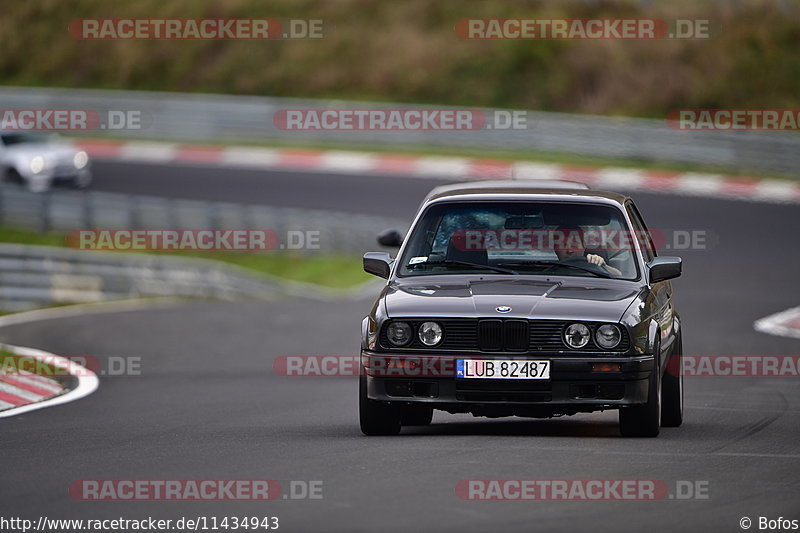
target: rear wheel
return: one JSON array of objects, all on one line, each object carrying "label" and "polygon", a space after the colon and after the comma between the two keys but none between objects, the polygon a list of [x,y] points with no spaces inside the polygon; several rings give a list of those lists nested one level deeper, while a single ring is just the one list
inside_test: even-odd
[{"label": "rear wheel", "polygon": [[662,400],[661,423],[662,427],[678,427],[682,424],[683,416],[683,403],[684,397],[682,367],[682,336],[679,334],[676,340],[672,355],[671,355],[667,369],[663,376],[662,389]]},{"label": "rear wheel", "polygon": [[661,423],[661,393],[660,388],[661,382],[658,364],[660,347],[656,346],[655,353],[655,364],[648,383],[648,399],[646,404],[619,408],[619,417],[620,432],[625,437],[654,437],[658,436]]},{"label": "rear wheel", "polygon": [[401,413],[397,406],[390,405],[385,403],[369,399],[367,395],[367,382],[365,376],[360,376],[359,385],[359,404],[360,426],[362,433],[369,436],[388,435],[398,435],[401,429]]},{"label": "rear wheel", "polygon": [[433,412],[433,408],[423,405],[411,405],[409,406],[404,406],[401,411],[401,424],[404,426],[421,426],[428,425],[432,422]]}]

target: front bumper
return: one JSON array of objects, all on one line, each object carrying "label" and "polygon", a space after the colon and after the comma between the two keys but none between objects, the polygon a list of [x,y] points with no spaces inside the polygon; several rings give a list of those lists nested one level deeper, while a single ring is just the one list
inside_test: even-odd
[{"label": "front bumper", "polygon": [[72,169],[68,168],[58,169],[50,174],[50,178],[54,183],[67,182],[72,182],[84,179],[91,179],[91,170],[87,167],[80,169]]},{"label": "front bumper", "polygon": [[92,174],[89,167],[78,169],[67,167],[52,169],[46,169],[40,173],[34,174],[30,172],[19,172],[26,182],[35,184],[42,188],[46,188],[52,185],[64,184],[81,183],[88,184],[92,179]]},{"label": "front bumper", "polygon": [[[457,356],[420,356],[396,355],[363,351],[361,355],[362,368],[367,380],[367,394],[370,399],[391,402],[414,402],[430,404],[434,407],[455,412],[466,412],[489,408],[530,406],[545,412],[579,412],[646,403],[650,377],[654,367],[653,355],[633,356],[613,356],[567,357],[559,355],[480,355],[481,359],[549,360],[551,365],[549,380],[511,379],[470,379],[456,378],[454,370]],[[595,363],[619,363],[619,371],[606,372],[592,371]],[[394,371],[385,370],[388,363]]]}]

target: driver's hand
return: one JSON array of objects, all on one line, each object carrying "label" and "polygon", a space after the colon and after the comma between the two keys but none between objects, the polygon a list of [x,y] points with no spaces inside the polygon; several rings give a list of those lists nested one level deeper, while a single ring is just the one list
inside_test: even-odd
[{"label": "driver's hand", "polygon": [[594,254],[587,254],[586,258],[589,263],[594,264],[601,267],[605,267],[606,266],[606,262],[604,258],[602,256]]},{"label": "driver's hand", "polygon": [[607,264],[605,260],[602,256],[595,254],[587,254],[586,258],[589,263],[596,265],[605,269],[606,271],[614,276],[622,276],[622,272],[618,269]]}]

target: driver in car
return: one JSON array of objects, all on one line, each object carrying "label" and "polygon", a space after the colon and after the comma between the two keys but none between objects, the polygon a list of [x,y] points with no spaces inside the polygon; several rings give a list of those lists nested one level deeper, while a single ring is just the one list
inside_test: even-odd
[{"label": "driver in car", "polygon": [[582,232],[578,227],[557,227],[553,234],[553,248],[560,262],[578,264],[587,263],[602,271],[614,276],[622,276],[622,272],[618,269],[607,264],[606,259],[601,255],[594,253],[587,253],[583,241]]}]

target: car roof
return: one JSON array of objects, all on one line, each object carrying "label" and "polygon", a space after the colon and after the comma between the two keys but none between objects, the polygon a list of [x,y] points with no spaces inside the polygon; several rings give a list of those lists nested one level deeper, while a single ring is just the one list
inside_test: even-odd
[{"label": "car roof", "polygon": [[554,196],[585,199],[611,200],[622,205],[629,197],[618,193],[592,190],[584,183],[565,180],[532,180],[499,180],[458,183],[437,187],[430,192],[426,198],[424,203],[441,200],[456,200],[462,197],[472,197],[484,195],[491,195],[495,200],[500,198],[507,199],[513,199],[528,196],[545,199],[541,197]]}]

